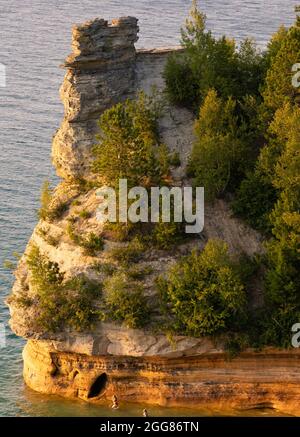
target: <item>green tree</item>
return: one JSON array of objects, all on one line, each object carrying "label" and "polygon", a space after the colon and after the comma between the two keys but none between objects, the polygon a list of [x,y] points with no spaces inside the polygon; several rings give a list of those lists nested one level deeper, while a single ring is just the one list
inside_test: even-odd
[{"label": "green tree", "polygon": [[104,286],[106,314],[105,318],[117,321],[124,322],[125,325],[130,328],[141,328],[148,322],[149,316],[149,307],[146,299],[144,295],[143,287],[141,283],[133,280],[130,280],[124,272],[117,272],[104,281]]},{"label": "green tree", "polygon": [[[266,341],[282,346],[290,345],[290,328],[298,319],[300,315],[300,282],[299,278],[300,266],[300,129],[299,124],[300,108],[287,103],[282,109],[277,111],[273,128],[278,133],[278,140],[282,141],[281,154],[277,149],[277,159],[270,159],[269,175],[271,178],[271,168],[273,172],[272,183],[279,192],[279,197],[270,216],[272,226],[273,238],[267,243],[267,270],[265,282],[265,294],[269,317],[275,326],[268,325]],[[287,116],[281,120],[279,114]]]},{"label": "green tree", "polygon": [[258,230],[265,233],[271,233],[271,224],[269,218],[270,213],[272,210],[277,198],[275,188],[271,183],[266,181],[257,170],[248,173],[246,177],[242,182],[236,193],[235,198],[231,205],[233,212],[238,216],[244,219],[249,225]]},{"label": "green tree", "polygon": [[201,93],[200,93],[198,81],[187,61],[186,55],[181,53],[177,54],[174,53],[169,55],[163,74],[165,81],[167,94],[171,103],[186,107],[192,110],[197,110],[201,100]]},{"label": "green tree", "polygon": [[44,220],[48,218],[51,203],[52,199],[52,190],[51,190],[49,181],[45,180],[42,186],[41,195],[40,200],[41,206],[38,213],[39,217],[39,218]]},{"label": "green tree", "polygon": [[[36,308],[35,315],[34,326],[45,331],[55,332],[66,327],[79,331],[90,329],[95,318],[99,320],[99,315],[94,303],[96,299],[101,296],[101,285],[81,275],[66,280],[57,263],[50,261],[46,255],[42,254],[37,246],[33,245],[30,249],[27,255],[26,260],[30,273],[29,278],[32,289],[35,294],[34,304]],[[23,301],[26,306],[26,301],[23,297]]]},{"label": "green tree", "polygon": [[269,49],[271,58],[270,61],[270,67],[267,72],[265,88],[263,92],[264,101],[267,107],[274,111],[274,112],[281,107],[284,103],[289,102],[293,103],[299,100],[299,88],[295,88],[292,84],[292,77],[295,73],[291,71],[294,64],[299,63],[300,55],[300,18],[298,15],[295,23],[286,33],[282,28],[273,40]]},{"label": "green tree", "polygon": [[236,183],[236,179],[240,177],[241,165],[245,151],[245,147],[238,135],[239,130],[238,123],[238,118],[235,113],[236,107],[236,102],[230,98],[224,102],[217,94],[215,90],[210,90],[207,95],[200,109],[199,117],[195,125],[196,140],[193,146],[188,167],[189,174],[193,176],[195,185],[200,186],[204,186],[207,200],[212,200],[216,197],[222,195],[230,185]]},{"label": "green tree", "polygon": [[254,40],[247,38],[241,42],[239,49],[236,52],[236,61],[235,59],[236,68],[234,68],[234,63],[233,63],[231,75],[234,85],[233,94],[236,99],[241,99],[246,96],[260,96],[260,88],[264,80],[266,73],[266,61],[264,55],[258,50]]},{"label": "green tree", "polygon": [[[269,233],[275,225],[271,220],[270,214],[281,194],[283,187],[282,181],[280,186],[276,181],[279,163],[285,155],[285,149],[289,143],[298,144],[300,140],[299,119],[300,113],[299,109],[290,103],[286,103],[285,105],[276,111],[272,120],[267,129],[266,138],[267,142],[260,152],[254,171],[247,174],[247,176],[242,182],[236,194],[236,197],[232,205],[233,211],[240,216],[253,227],[261,231]],[[294,163],[296,165],[296,159],[292,159],[286,169]],[[283,179],[288,182],[287,178]]]},{"label": "green tree", "polygon": [[185,28],[181,30],[182,44],[185,50],[188,62],[194,76],[198,78],[198,85],[203,98],[209,89],[213,87],[219,91],[221,95],[226,96],[231,95],[232,85],[232,81],[228,80],[231,72],[232,62],[235,56],[235,45],[234,41],[226,39],[224,36],[219,39],[215,39],[210,32],[206,30],[206,16],[202,12],[198,10],[197,2],[195,1],[190,12],[190,18],[186,20]]},{"label": "green tree", "polygon": [[300,113],[298,108],[294,106],[289,101],[276,111],[267,131],[267,144],[261,149],[257,165],[260,173],[262,174],[266,181],[273,183],[275,168],[280,157],[284,150],[286,144],[290,141],[297,142],[300,138],[299,125],[298,118]]},{"label": "green tree", "polygon": [[253,41],[246,39],[238,48],[233,40],[226,37],[215,38],[210,31],[206,29],[206,16],[198,9],[197,1],[194,1],[191,9],[189,18],[186,20],[185,27],[181,29],[181,42],[184,52],[178,56],[172,55],[167,62],[164,74],[167,93],[171,101],[178,104],[187,106],[193,109],[197,109],[205,97],[210,88],[214,88],[222,98],[234,97],[239,100],[249,94],[259,95],[259,87],[265,75],[265,60]]},{"label": "green tree", "polygon": [[128,180],[129,185],[151,185],[151,183],[160,181],[163,176],[168,172],[168,154],[165,146],[160,143],[158,133],[157,119],[160,114],[160,106],[155,97],[147,96],[141,91],[137,100],[128,100],[124,103],[120,103],[105,111],[100,118],[99,123],[101,134],[97,135],[98,143],[93,150],[95,158],[93,165],[93,170],[108,184],[114,186],[118,185],[119,179],[124,178]]},{"label": "green tree", "polygon": [[55,197],[53,191],[50,187],[50,183],[46,180],[44,182],[42,187],[40,200],[41,204],[38,214],[39,219],[51,221],[55,220],[60,219],[62,215],[66,212],[68,208],[68,202],[63,202],[58,198]]},{"label": "green tree", "polygon": [[280,49],[283,42],[286,38],[288,30],[284,26],[280,26],[278,30],[275,34],[273,34],[270,41],[269,41],[265,55],[266,68],[268,68],[271,66],[272,62],[275,58]]},{"label": "green tree", "polygon": [[201,254],[194,251],[190,255],[182,259],[169,270],[166,276],[158,278],[158,287],[166,314],[171,315],[171,325],[176,332],[194,336],[201,336],[210,335],[237,328],[243,319],[246,302],[245,290],[236,268],[228,253],[228,247],[224,242],[217,240],[210,240]]},{"label": "green tree", "polygon": [[[270,242],[269,247],[269,259],[277,271],[291,272],[287,276],[294,284],[294,288],[293,297],[298,300],[300,296],[300,283],[299,279],[300,261],[300,142],[292,140],[287,143],[285,148],[275,167],[275,173],[273,183],[281,192],[279,199],[274,208],[271,214],[271,221],[273,225],[273,234],[275,239]],[[285,286],[289,283],[291,286],[291,281],[285,280]],[[278,291],[282,291],[282,287],[278,287]],[[298,108],[296,112],[300,112]]]}]

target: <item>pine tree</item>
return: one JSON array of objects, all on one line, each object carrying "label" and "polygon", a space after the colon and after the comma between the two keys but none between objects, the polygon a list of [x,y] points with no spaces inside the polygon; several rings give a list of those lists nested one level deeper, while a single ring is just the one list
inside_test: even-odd
[{"label": "pine tree", "polygon": [[292,78],[295,73],[292,70],[293,65],[299,63],[300,57],[300,18],[298,15],[295,23],[286,33],[282,30],[277,34],[277,38],[274,39],[270,49],[271,58],[270,61],[271,65],[267,73],[265,88],[263,92],[264,101],[267,107],[274,111],[282,106],[286,102],[295,103],[300,97],[300,88],[293,87]]},{"label": "pine tree", "polygon": [[275,124],[281,141],[284,141],[280,155],[276,162],[272,162],[273,175],[272,182],[274,186],[280,193],[279,198],[270,216],[270,220],[273,227],[273,238],[267,243],[267,253],[268,267],[265,284],[266,299],[271,317],[275,323],[269,334],[272,341],[283,346],[289,343],[290,329],[291,325],[298,320],[300,313],[300,281],[299,277],[300,267],[300,128],[299,124],[300,110],[297,106],[292,107],[289,102],[283,109],[277,112],[277,118],[284,113],[286,117],[281,119],[281,125]]},{"label": "pine tree", "polygon": [[168,166],[166,162],[168,160],[166,148],[160,143],[157,130],[157,119],[159,115],[160,107],[156,99],[141,92],[136,100],[129,99],[110,108],[102,114],[99,121],[100,133],[97,137],[98,142],[93,149],[95,159],[93,163],[93,169],[105,183],[117,187],[120,179],[125,177],[128,181],[128,184],[132,186],[141,184],[146,186],[152,182],[158,182],[162,177],[164,172],[168,172]]},{"label": "pine tree", "polygon": [[239,137],[238,118],[235,113],[236,107],[236,103],[231,97],[224,101],[219,97],[213,88],[208,93],[200,109],[199,117],[195,124],[195,128],[196,140],[193,147],[188,168],[189,174],[194,177],[194,181],[197,186],[204,186],[206,198],[206,200],[212,200],[221,195],[226,191],[231,184],[236,182],[240,168],[246,153],[245,146]]}]

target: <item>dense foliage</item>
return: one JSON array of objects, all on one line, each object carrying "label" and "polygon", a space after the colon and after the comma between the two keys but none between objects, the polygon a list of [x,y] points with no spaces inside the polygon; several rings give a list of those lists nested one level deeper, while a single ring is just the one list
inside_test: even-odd
[{"label": "dense foliage", "polygon": [[47,256],[42,254],[36,246],[32,246],[27,256],[26,260],[30,273],[30,282],[37,296],[36,307],[37,313],[35,322],[39,328],[51,331],[57,331],[66,327],[79,331],[92,327],[93,320],[99,316],[97,309],[94,305],[95,299],[101,297],[101,288],[100,284],[94,282],[81,275],[65,280],[64,275],[60,270],[58,264],[49,260]]},{"label": "dense foliage", "polygon": [[264,179],[258,170],[254,170],[253,172],[249,172],[242,181],[236,193],[236,197],[231,206],[233,211],[236,215],[241,217],[252,227],[266,234],[269,234],[271,230],[271,225],[269,216],[276,200],[276,190],[272,184]]},{"label": "dense foliage", "polygon": [[262,103],[261,89],[264,83],[267,69],[275,55],[277,38],[270,46],[267,53],[263,54],[258,51],[253,40],[244,40],[238,48],[234,41],[225,37],[217,39],[206,28],[206,16],[196,7],[198,2],[194,1],[190,16],[181,32],[183,52],[171,56],[167,63],[164,74],[167,94],[172,102],[194,109],[198,115],[195,127],[196,138],[188,166],[189,175],[193,177],[195,185],[205,187],[206,199],[211,201],[227,192],[234,192],[248,172],[255,168],[255,161],[263,140],[269,113]]},{"label": "dense foliage", "polygon": [[162,301],[167,314],[171,315],[170,323],[175,332],[196,336],[212,335],[227,330],[234,330],[239,326],[244,316],[246,301],[245,290],[237,269],[230,257],[225,243],[218,240],[210,240],[201,254],[193,250],[192,254],[182,259],[169,270],[166,277],[159,277],[158,284]]},{"label": "dense foliage", "polygon": [[270,67],[267,72],[266,81],[263,93],[264,101],[267,107],[274,111],[282,107],[286,102],[295,103],[299,103],[300,99],[299,88],[294,87],[292,83],[292,76],[296,73],[292,71],[293,65],[299,63],[300,55],[300,17],[297,17],[296,23],[286,32],[281,28],[274,40],[273,38],[270,48],[271,52]]},{"label": "dense foliage", "polygon": [[[196,186],[204,186],[207,200],[212,202],[221,195],[231,199],[233,213],[264,234],[266,251],[256,264],[245,260],[233,260],[225,243],[219,240],[209,241],[202,252],[195,251],[179,260],[157,281],[164,324],[172,332],[195,336],[230,335],[232,349],[248,346],[276,345],[286,347],[290,346],[291,328],[300,318],[300,128],[299,88],[292,85],[293,65],[300,62],[300,18],[288,29],[281,27],[271,40],[265,53],[260,53],[252,40],[245,40],[238,46],[228,37],[215,38],[206,27],[206,18],[194,1],[190,17],[181,33],[183,51],[169,57],[164,74],[167,94],[173,103],[187,107],[196,113],[195,140],[187,169]],[[35,305],[37,310],[36,325],[51,331],[67,328],[81,330],[90,328],[94,320],[113,320],[125,323],[130,328],[142,328],[149,320],[150,307],[141,282],[150,271],[141,267],[146,245],[170,251],[182,236],[181,225],[171,219],[171,223],[109,223],[104,230],[105,237],[127,242],[123,245],[114,245],[108,254],[108,263],[95,266],[94,273],[104,276],[103,285],[91,281],[82,275],[67,280],[58,267],[33,245],[27,256],[30,284],[36,292],[36,297],[21,296],[24,306]],[[120,178],[127,178],[129,186],[140,185],[148,189],[152,186],[170,183],[170,167],[181,164],[177,155],[171,156],[159,138],[158,121],[163,105],[159,97],[140,94],[136,100],[127,100],[105,111],[99,120],[100,134],[94,147],[93,171],[101,183],[117,188]],[[47,182],[43,186],[39,215],[41,219],[51,221],[61,218],[68,205],[57,200]],[[84,248],[86,255],[95,256],[104,248],[104,236],[91,233],[82,236],[71,222],[67,230],[72,241]],[[264,304],[252,312],[246,296],[254,264],[263,278]],[[47,236],[44,227],[39,233],[50,245],[56,246],[57,242]],[[90,213],[84,210],[79,214],[82,219],[89,219]],[[101,305],[96,303],[102,295]]]},{"label": "dense foliage", "polygon": [[100,118],[99,123],[101,134],[97,137],[98,143],[93,149],[95,158],[93,165],[94,172],[104,179],[105,183],[111,186],[118,187],[119,179],[127,179],[129,186],[135,186],[140,185],[148,187],[152,184],[159,183],[163,177],[168,175],[169,169],[168,153],[166,148],[159,140],[157,121],[162,109],[162,103],[156,95],[152,96],[148,96],[141,92],[136,100],[127,100],[123,103],[120,103],[105,111]]},{"label": "dense foliage", "polygon": [[297,321],[300,316],[300,196],[300,127],[299,123],[300,111],[299,107],[286,103],[283,108],[279,109],[275,115],[274,123],[272,127],[274,132],[280,140],[281,147],[274,152],[273,143],[269,146],[271,150],[266,150],[266,156],[270,152],[272,159],[269,160],[269,176],[273,170],[272,183],[279,193],[278,199],[270,216],[272,226],[273,238],[267,243],[267,263],[268,269],[265,282],[266,298],[270,316],[274,323],[268,330],[267,340],[285,346],[289,344],[290,338],[287,324],[291,325]]},{"label": "dense foliage", "polygon": [[196,140],[191,154],[189,166],[189,174],[193,176],[195,185],[200,186],[204,186],[207,199],[211,200],[225,192],[225,190],[239,179],[247,160],[247,152],[245,143],[241,139],[239,134],[238,119],[235,113],[236,104],[231,97],[225,102],[217,96],[216,90],[210,90],[207,95],[200,109],[199,117],[195,125]]},{"label": "dense foliage", "polygon": [[[182,31],[182,44],[184,51],[169,58],[165,72],[166,90],[171,102],[192,108],[197,114],[195,129],[196,138],[188,166],[189,175],[194,178],[194,183],[205,187],[206,199],[212,201],[216,198],[230,193],[234,198],[232,205],[233,212],[262,233],[268,238],[263,270],[265,274],[264,287],[265,307],[250,316],[254,336],[248,335],[256,345],[273,344],[286,347],[290,344],[291,326],[300,318],[300,247],[300,178],[299,89],[292,80],[300,59],[300,16],[296,18],[295,24],[288,29],[281,27],[271,40],[265,53],[258,53],[253,42],[246,40],[237,48],[234,42],[224,37],[217,39],[206,28],[206,17],[198,9],[194,0],[191,15]],[[185,295],[181,288],[186,274],[184,268],[177,265],[167,286],[164,282],[165,293],[173,303],[178,327],[190,329],[183,304]],[[190,322],[195,330],[195,320],[190,313]],[[190,283],[196,275],[194,271],[189,279]],[[189,260],[189,266],[193,265],[195,258]]]},{"label": "dense foliage", "polygon": [[137,281],[130,278],[128,276],[125,272],[118,272],[104,280],[104,294],[105,298],[106,314],[108,318],[117,321],[124,322],[127,327],[132,328],[140,328],[146,325],[149,319],[149,309],[147,301],[144,295],[144,288],[142,284]]},{"label": "dense foliage", "polygon": [[[156,91],[150,95],[140,92],[136,100],[127,100],[114,106],[103,113],[99,121],[101,133],[98,137],[98,144],[93,148],[94,155],[93,170],[98,175],[100,183],[109,185],[116,189],[117,201],[119,196],[118,187],[120,178],[127,179],[127,187],[141,186],[147,189],[149,196],[151,186],[169,185],[171,180],[170,173],[170,168],[180,166],[180,157],[178,152],[170,153],[165,145],[161,143],[158,131],[158,117],[162,114],[164,103],[160,95]],[[104,232],[106,238],[118,241],[129,241],[136,237],[144,239],[147,243],[162,249],[169,249],[176,243],[181,236],[182,230],[180,226],[171,219],[171,223],[161,223],[156,224],[139,222],[135,223],[124,223],[118,222],[118,213],[116,223],[105,223]],[[134,201],[128,200],[128,207]]]},{"label": "dense foliage", "polygon": [[206,28],[206,16],[198,8],[195,0],[190,13],[190,18],[186,20],[186,25],[181,30],[181,42],[184,52],[179,54],[170,55],[164,73],[167,94],[172,102],[195,109],[201,104],[207,93],[211,88],[215,89],[220,97],[227,99],[229,97],[240,99],[249,94],[258,95],[260,83],[265,73],[266,63],[264,58],[257,49],[253,41],[246,39],[238,49],[234,41],[225,37],[216,38]]},{"label": "dense foliage", "polygon": [[38,217],[43,220],[50,221],[56,220],[60,218],[65,213],[68,208],[67,203],[63,202],[58,199],[54,199],[53,192],[47,179],[43,184],[41,192],[40,202],[41,200],[41,206],[38,212]]}]

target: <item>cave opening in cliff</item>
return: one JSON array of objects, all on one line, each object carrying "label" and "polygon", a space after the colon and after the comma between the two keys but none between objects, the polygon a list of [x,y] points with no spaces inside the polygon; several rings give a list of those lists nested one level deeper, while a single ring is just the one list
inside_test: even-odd
[{"label": "cave opening in cliff", "polygon": [[105,373],[103,373],[95,379],[90,388],[88,394],[88,398],[92,398],[97,397],[103,392],[106,386],[108,379],[107,374]]}]

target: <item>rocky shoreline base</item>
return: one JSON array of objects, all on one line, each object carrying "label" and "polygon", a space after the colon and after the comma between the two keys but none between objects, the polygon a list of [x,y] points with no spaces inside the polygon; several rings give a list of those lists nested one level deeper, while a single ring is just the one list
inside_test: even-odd
[{"label": "rocky shoreline base", "polygon": [[57,351],[46,342],[29,340],[23,351],[24,367],[24,378],[27,385],[36,391],[46,394],[54,394],[73,399],[82,399],[89,402],[100,403],[116,394],[121,401],[145,403],[171,407],[209,408],[218,410],[241,409],[272,408],[287,414],[300,415],[300,377],[299,370],[300,351],[296,350],[287,351],[271,350],[260,352],[244,352],[234,359],[229,360],[224,353],[218,352],[205,354],[197,356],[163,357],[91,356],[84,354]]}]

